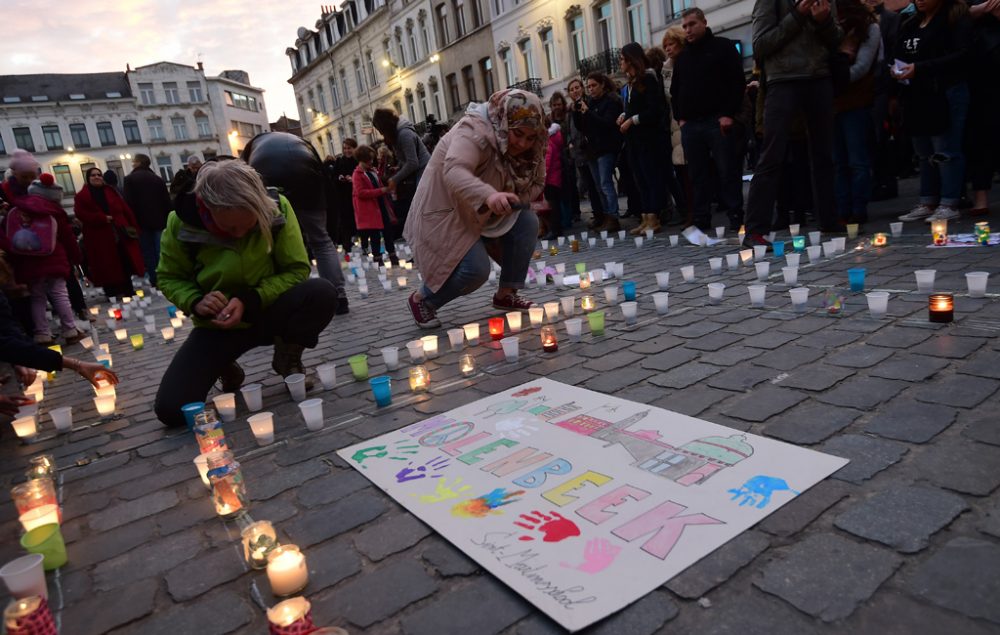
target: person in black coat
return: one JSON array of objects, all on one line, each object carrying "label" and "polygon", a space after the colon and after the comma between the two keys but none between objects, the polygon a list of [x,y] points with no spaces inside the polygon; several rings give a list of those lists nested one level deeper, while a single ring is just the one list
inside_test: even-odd
[{"label": "person in black coat", "polygon": [[159,261],[160,239],[163,230],[166,226],[166,219],[173,207],[167,187],[162,178],[151,170],[151,158],[144,154],[135,154],[133,161],[133,170],[124,180],[124,199],[134,213],[139,226],[140,247],[148,276],[151,284],[156,285],[156,268]]},{"label": "person in black coat", "polygon": [[616,161],[622,146],[622,136],[616,120],[623,110],[623,105],[617,94],[617,90],[611,79],[602,73],[595,71],[586,76],[586,85],[590,98],[575,102],[572,116],[575,127],[584,133],[588,142],[587,151],[593,158],[588,162],[592,179],[597,185],[603,197],[602,204],[603,213],[600,217],[600,224],[592,225],[592,229],[601,229],[610,224],[617,224],[619,216],[619,203],[614,181],[614,170]]}]

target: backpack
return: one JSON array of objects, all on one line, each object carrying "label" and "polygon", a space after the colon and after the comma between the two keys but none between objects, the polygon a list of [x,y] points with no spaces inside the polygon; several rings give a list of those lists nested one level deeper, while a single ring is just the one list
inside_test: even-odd
[{"label": "backpack", "polygon": [[58,225],[56,219],[49,215],[30,213],[14,206],[8,213],[5,223],[5,231],[10,247],[11,253],[23,256],[35,256],[42,257],[51,255],[55,251],[58,235]]}]

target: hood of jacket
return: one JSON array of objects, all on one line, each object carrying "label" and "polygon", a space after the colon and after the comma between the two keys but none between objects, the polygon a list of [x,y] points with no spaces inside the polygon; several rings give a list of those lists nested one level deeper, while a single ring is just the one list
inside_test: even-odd
[{"label": "hood of jacket", "polygon": [[397,126],[397,132],[407,129],[411,130],[416,135],[416,130],[414,124],[405,117],[400,117]]}]

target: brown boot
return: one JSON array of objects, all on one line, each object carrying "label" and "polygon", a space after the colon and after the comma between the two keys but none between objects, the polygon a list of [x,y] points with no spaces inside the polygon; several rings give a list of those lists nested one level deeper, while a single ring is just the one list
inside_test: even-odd
[{"label": "brown boot", "polygon": [[658,214],[649,214],[649,221],[645,228],[647,230],[651,230],[655,233],[658,233],[662,231],[662,227],[659,218]]},{"label": "brown boot", "polygon": [[644,234],[645,230],[650,223],[650,214],[641,214],[642,221],[639,226],[629,231],[629,234],[633,236],[640,236]]},{"label": "brown boot", "polygon": [[599,231],[608,231],[609,233],[616,232],[620,231],[621,227],[618,217],[607,215],[603,224],[599,227]]}]

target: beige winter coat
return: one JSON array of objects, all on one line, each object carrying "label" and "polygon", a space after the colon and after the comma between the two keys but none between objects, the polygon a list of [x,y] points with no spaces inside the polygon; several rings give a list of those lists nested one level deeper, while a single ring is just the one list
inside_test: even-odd
[{"label": "beige winter coat", "polygon": [[[416,264],[427,287],[433,292],[437,292],[472,246],[482,235],[482,230],[490,220],[491,214],[485,206],[488,196],[499,191],[513,192],[513,188],[501,166],[492,124],[477,115],[466,115],[438,143],[416,190],[403,234],[413,251]],[[533,182],[529,192],[515,192],[525,204],[538,197],[544,186],[544,173],[541,178]],[[529,210],[519,213],[535,213]]]},{"label": "beige winter coat", "polygon": [[[680,125],[674,117],[671,110],[670,124],[672,152],[671,156],[673,165],[685,165],[686,163],[683,151]],[[672,79],[673,69],[673,60],[669,59],[665,63],[662,72],[665,94],[669,96]]]}]

